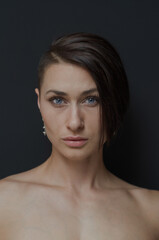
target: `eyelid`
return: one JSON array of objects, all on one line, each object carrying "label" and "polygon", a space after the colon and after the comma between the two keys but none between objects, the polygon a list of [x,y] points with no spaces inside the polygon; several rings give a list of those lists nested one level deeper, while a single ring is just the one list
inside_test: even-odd
[{"label": "eyelid", "polygon": [[100,99],[99,98],[99,96],[95,95],[92,95],[85,97],[85,99],[90,98]]},{"label": "eyelid", "polygon": [[54,99],[59,99],[65,101],[65,99],[63,97],[59,96],[54,96],[49,98],[49,102],[51,102],[51,104],[55,106],[56,108],[56,106],[59,107],[63,105],[61,104],[57,104],[52,102]]},{"label": "eyelid", "polygon": [[[97,95],[89,95],[91,96],[86,96],[82,101],[82,102],[86,100],[86,99],[93,98],[97,101],[98,104],[99,100],[99,96]],[[55,99],[60,99],[64,101],[66,100],[64,97],[55,95],[55,96],[49,98],[49,100],[50,102],[54,100]],[[60,106],[60,104],[51,103],[57,106]]]},{"label": "eyelid", "polygon": [[[57,95],[55,95],[51,97],[50,96],[49,101],[50,99],[59,98],[65,100],[67,98],[63,98],[65,97],[58,95],[60,96]],[[97,95],[89,95],[85,97],[84,98],[84,99],[91,98],[91,97],[94,98],[99,98],[99,96]]]}]

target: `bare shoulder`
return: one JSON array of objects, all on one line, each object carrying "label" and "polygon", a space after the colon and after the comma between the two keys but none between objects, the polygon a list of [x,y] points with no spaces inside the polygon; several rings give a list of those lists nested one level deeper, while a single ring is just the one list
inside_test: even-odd
[{"label": "bare shoulder", "polygon": [[1,180],[0,181],[0,212],[3,208],[3,207],[12,201],[13,201],[19,196],[17,195],[21,195],[21,191],[22,189],[20,184],[19,183],[21,182],[15,181],[17,180],[11,177],[13,176],[10,176],[5,178]]},{"label": "bare shoulder", "polygon": [[14,193],[17,192],[17,184],[13,183],[15,182],[10,181],[9,182],[7,178],[3,178],[5,179],[0,180],[0,233],[4,227],[4,222],[6,221],[8,214],[9,216],[9,211],[11,210],[11,206],[14,201],[15,203],[15,199],[17,196],[18,195]]},{"label": "bare shoulder", "polygon": [[154,190],[146,188],[144,188],[131,184],[128,183],[124,181],[125,185],[125,189],[127,189],[131,197],[132,198],[133,198],[137,205],[140,206],[140,207],[144,214],[158,230],[159,233],[159,190]]},{"label": "bare shoulder", "polygon": [[152,211],[157,214],[158,213],[159,215],[159,190],[155,190],[144,188],[139,187],[135,189],[132,192],[133,195],[136,199],[138,201],[141,203],[142,203],[143,207],[146,206],[144,207],[149,207],[151,209],[151,213]]},{"label": "bare shoulder", "polygon": [[23,181],[23,179],[21,176],[21,174],[14,174],[16,175],[12,175],[0,180],[0,214],[5,211],[6,207],[8,210],[9,208],[10,207],[14,205],[15,206],[19,200],[22,200],[24,196],[24,192],[27,192],[27,190],[29,187],[29,183],[25,181]]},{"label": "bare shoulder", "polygon": [[117,176],[112,176],[114,177],[112,178],[115,183],[117,182],[121,188],[121,189],[125,189],[129,200],[134,200],[132,201],[136,204],[135,205],[143,216],[143,217],[155,232],[156,232],[157,236],[159,236],[159,191],[157,190],[152,190],[147,188],[143,188],[129,183],[123,180],[116,177]]},{"label": "bare shoulder", "polygon": [[3,211],[5,205],[15,206],[19,201],[21,202],[25,200],[25,198],[29,197],[32,192],[36,190],[35,189],[43,185],[41,181],[40,183],[40,178],[36,178],[36,173],[35,175],[36,168],[27,171],[11,175],[0,180],[0,214],[2,210]]},{"label": "bare shoulder", "polygon": [[142,215],[145,222],[147,222],[147,225],[151,227],[152,232],[156,234],[158,240],[159,234],[159,190],[154,190],[146,188],[139,187],[132,184],[130,184],[124,181],[124,185],[123,183],[124,188],[128,194],[131,200],[135,203],[136,209],[138,209],[138,214],[140,214]]},{"label": "bare shoulder", "polygon": [[26,193],[28,188],[27,183],[21,181],[16,178],[16,175],[13,175],[0,180],[0,234],[1,236],[5,236],[6,230],[10,224],[15,223],[17,220],[18,222],[18,215],[20,211],[19,209],[22,209],[24,201],[25,196],[27,196],[23,193]]},{"label": "bare shoulder", "polygon": [[132,196],[140,207],[143,213],[143,214],[147,220],[154,230],[155,231],[156,231],[159,237],[159,191],[157,190],[153,190],[145,188],[140,188],[140,187],[131,191]]}]

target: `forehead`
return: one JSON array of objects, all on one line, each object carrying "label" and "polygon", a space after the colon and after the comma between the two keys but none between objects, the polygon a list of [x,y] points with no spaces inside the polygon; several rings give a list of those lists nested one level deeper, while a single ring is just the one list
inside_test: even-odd
[{"label": "forehead", "polygon": [[53,64],[46,69],[43,80],[43,84],[42,85],[43,91],[46,91],[51,88],[55,88],[59,90],[67,92],[72,91],[84,91],[90,88],[96,88],[96,85],[92,77],[88,71],[84,69],[79,66],[67,63],[60,63],[56,64]]}]

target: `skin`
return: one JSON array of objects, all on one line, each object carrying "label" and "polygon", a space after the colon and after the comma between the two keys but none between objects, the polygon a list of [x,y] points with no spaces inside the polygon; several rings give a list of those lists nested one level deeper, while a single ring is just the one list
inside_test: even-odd
[{"label": "skin", "polygon": [[[87,71],[77,66],[61,62],[62,63],[52,65],[46,69],[44,76],[41,92],[36,88],[37,100],[38,107],[45,125],[48,138],[52,144],[52,151],[49,157],[44,163],[37,167],[28,171],[10,176],[0,181],[0,234],[3,240],[37,239],[40,240],[44,239],[48,240],[52,239],[61,240],[68,239],[93,240],[97,239],[102,240],[155,240],[159,239],[159,192],[154,190],[143,189],[128,183],[117,177],[107,170],[103,163],[102,147],[98,150],[98,145],[100,138],[100,120],[99,115],[100,103],[94,99],[89,98],[94,96],[98,97],[98,91],[85,95],[81,95],[84,91],[96,88],[94,81]],[[70,135],[74,136],[79,135],[88,139],[85,145],[77,148],[71,147],[66,145],[62,138]],[[59,99],[52,99],[55,95],[53,92],[45,93],[51,89],[65,92],[68,96],[62,96],[65,100]]]},{"label": "skin", "polygon": [[[100,188],[107,174],[106,170],[103,163],[102,148],[98,149],[100,125],[99,118],[99,104],[95,99],[91,101],[87,98],[90,94],[83,96],[80,95],[85,91],[91,89],[96,89],[90,96],[99,96],[98,93],[96,86],[89,73],[83,69],[72,65],[62,63],[64,64],[59,64],[53,65],[46,71],[40,97],[38,89],[35,90],[38,97],[38,106],[42,116],[46,129],[47,135],[53,146],[53,150],[48,162],[48,168],[50,177],[49,181],[59,184],[67,188],[73,189],[80,193],[91,190],[95,188]],[[89,140],[82,148],[74,148],[66,146],[62,139],[62,138],[72,135],[71,136],[79,135]],[[65,92],[68,96],[58,104],[54,105],[48,100],[54,96],[58,96],[53,93],[45,94],[49,89],[54,89]],[[57,102],[57,100],[52,100],[52,102]]]}]

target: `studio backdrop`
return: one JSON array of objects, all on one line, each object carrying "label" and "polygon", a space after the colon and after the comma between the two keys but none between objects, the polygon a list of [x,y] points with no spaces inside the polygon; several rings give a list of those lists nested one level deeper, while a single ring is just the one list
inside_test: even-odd
[{"label": "studio backdrop", "polygon": [[159,1],[117,0],[106,1],[98,0],[81,1],[39,0],[30,1],[10,0],[6,1],[2,0],[0,4],[0,92],[0,178],[28,170],[39,165],[47,159],[51,151],[51,144],[47,138],[43,134],[43,125],[40,113],[37,104],[37,97],[34,90],[37,86],[37,68],[40,56],[48,47],[54,39],[64,34],[76,32],[88,32],[98,34],[110,41],[116,49],[121,57],[127,74],[130,91],[130,105],[121,128],[116,139],[108,149],[104,149],[104,161],[107,168],[116,175],[125,180],[138,186],[154,189],[159,189],[159,93],[159,78],[158,74],[159,56]]}]

